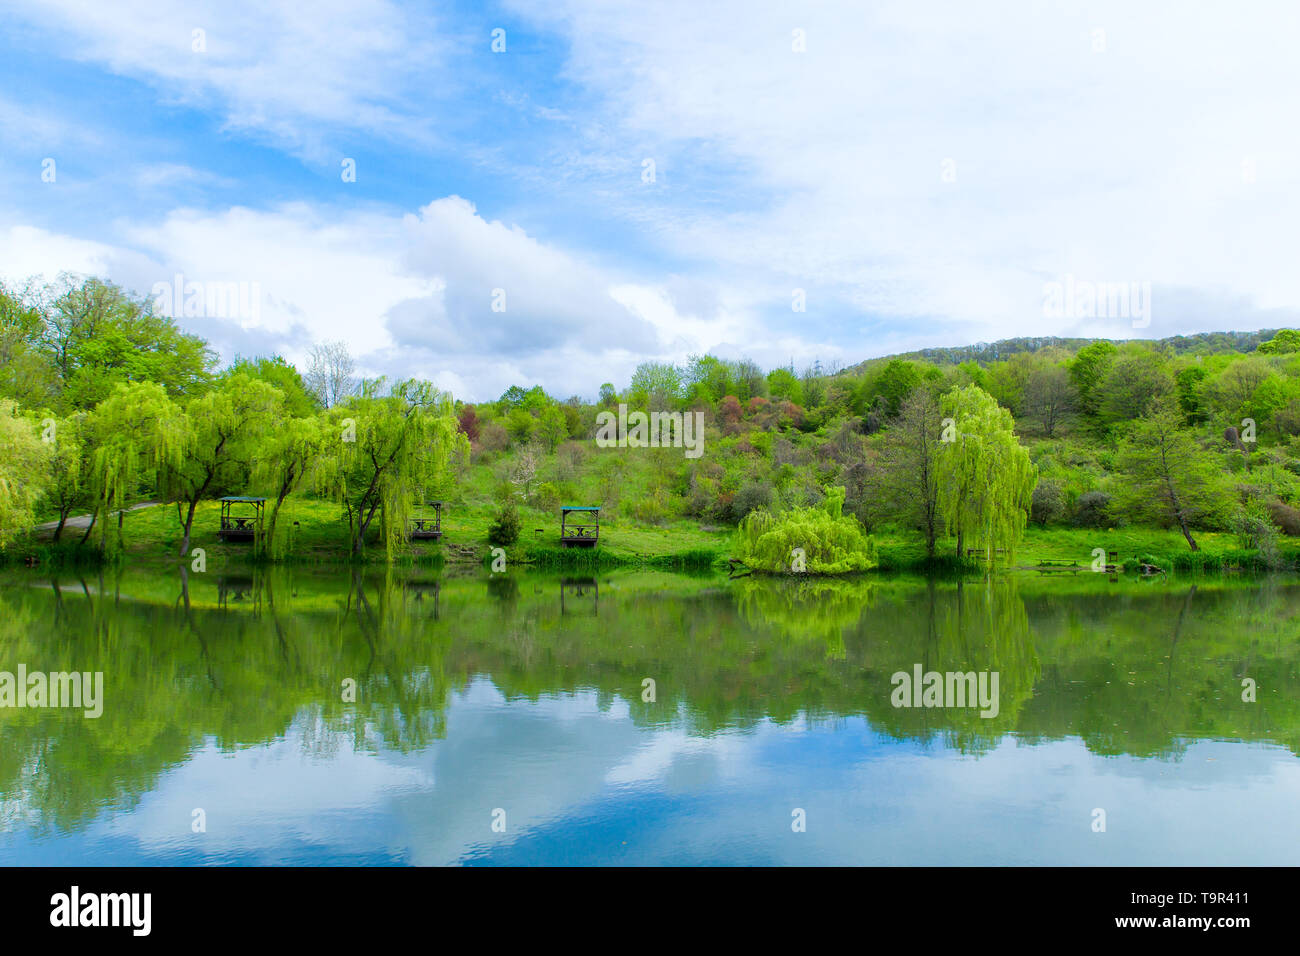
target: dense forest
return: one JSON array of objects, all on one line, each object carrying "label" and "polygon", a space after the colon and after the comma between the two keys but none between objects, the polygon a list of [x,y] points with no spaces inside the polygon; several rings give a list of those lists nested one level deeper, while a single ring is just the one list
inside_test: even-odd
[{"label": "dense forest", "polygon": [[[223,367],[206,343],[152,310],[150,301],[100,279],[64,275],[56,283],[0,287],[0,547],[25,537],[40,522],[55,522],[52,538],[61,546],[111,552],[124,506],[149,499],[173,505],[180,554],[190,547],[196,509],[226,493],[268,496],[268,548],[288,548],[276,530],[281,509],[305,499],[336,505],[341,538],[350,553],[401,551],[412,506],[435,497],[488,512],[487,540],[512,545],[523,526],[547,520],[561,504],[598,503],[611,525],[739,529],[736,548],[758,567],[785,568],[791,549],[807,547],[808,571],[860,570],[873,565],[871,535],[907,534],[923,542],[927,555],[1010,552],[1027,525],[1096,529],[1139,527],[1175,529],[1193,552],[1201,532],[1228,532],[1270,561],[1284,535],[1300,535],[1300,332],[1218,333],[1159,340],[1022,339],[876,359],[843,370],[785,367],[764,371],[751,361],[697,355],[681,365],[646,361],[625,384],[605,383],[594,396],[555,396],[521,383],[490,402],[465,404],[426,382],[359,378],[345,347],[319,343],[304,370],[275,355],[238,357]],[[693,459],[677,448],[597,448],[597,414],[619,407],[703,413],[706,452]],[[93,526],[69,536],[63,523],[77,513],[97,516]]]}]

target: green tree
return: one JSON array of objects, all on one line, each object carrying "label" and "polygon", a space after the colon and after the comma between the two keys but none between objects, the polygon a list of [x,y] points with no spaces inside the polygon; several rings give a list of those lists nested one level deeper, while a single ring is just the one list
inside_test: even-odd
[{"label": "green tree", "polygon": [[46,465],[50,452],[48,445],[40,439],[36,423],[20,414],[16,404],[10,401],[0,401],[0,548],[5,547],[13,538],[33,525],[36,506],[47,482]]},{"label": "green tree", "polygon": [[95,408],[88,421],[88,431],[95,446],[91,461],[91,486],[95,501],[95,509],[83,540],[89,536],[97,518],[102,515],[106,520],[99,522],[101,548],[108,547],[107,516],[115,510],[119,513],[117,544],[121,543],[121,512],[144,485],[159,488],[164,470],[179,468],[187,448],[186,418],[160,384],[152,382],[121,384]]},{"label": "green tree", "polygon": [[779,367],[768,373],[767,380],[769,394],[774,399],[785,399],[797,405],[802,405],[804,401],[802,383],[791,367]]},{"label": "green tree", "polygon": [[325,432],[322,419],[315,416],[291,418],[277,425],[268,435],[263,436],[254,453],[254,481],[268,490],[273,503],[268,510],[263,547],[274,553],[278,546],[275,537],[277,522],[285,499],[300,486],[317,464],[322,452]]},{"label": "green tree", "polygon": [[45,501],[54,508],[59,517],[53,536],[54,543],[60,541],[68,518],[74,511],[92,507],[93,497],[88,456],[94,452],[88,440],[87,413],[81,412],[51,422],[45,478]]},{"label": "green tree", "polygon": [[527,443],[532,440],[538,428],[538,419],[521,407],[517,407],[510,410],[505,417],[504,424],[506,430],[512,441],[519,444]]},{"label": "green tree", "polygon": [[690,356],[684,375],[684,381],[687,392],[687,398],[692,401],[703,400],[713,403],[720,401],[724,396],[735,393],[730,367],[726,363],[714,356],[705,354]]},{"label": "green tree", "polygon": [[179,506],[186,506],[182,524],[181,556],[188,555],[195,512],[200,501],[223,492],[244,491],[256,460],[264,453],[264,444],[271,432],[283,423],[283,394],[269,384],[238,373],[225,378],[212,390],[190,402],[184,409],[186,451],[183,460],[168,469],[165,486]]},{"label": "green tree", "polygon": [[921,382],[920,370],[915,363],[896,359],[889,361],[875,378],[869,379],[866,385],[866,397],[868,406],[878,394],[884,399],[889,416],[893,417],[898,415],[902,402]]},{"label": "green tree", "polygon": [[1037,473],[1027,451],[1017,442],[1012,415],[985,391],[972,385],[945,394],[941,407],[952,429],[941,436],[937,459],[939,509],[947,528],[957,536],[957,556],[963,556],[965,539],[973,537],[984,548],[986,565],[992,563],[996,550],[1004,550],[1010,558],[1024,530]]},{"label": "green tree", "polygon": [[1287,354],[1300,352],[1300,331],[1293,329],[1282,329],[1277,332],[1272,339],[1259,345],[1258,352],[1265,354]]},{"label": "green tree", "polygon": [[569,430],[569,423],[564,411],[560,406],[551,405],[543,410],[539,418],[536,433],[549,452],[553,453],[561,441],[567,437]]},{"label": "green tree", "polygon": [[[1110,365],[1102,381],[1097,409],[1097,418],[1107,426],[1130,421],[1142,415],[1153,400],[1172,392],[1174,384],[1168,372],[1164,356],[1146,349],[1119,354]],[[1097,398],[1095,390],[1092,397]]]},{"label": "green tree", "polygon": [[259,357],[254,359],[236,358],[224,374],[228,375],[243,374],[271,385],[282,393],[286,414],[297,418],[307,418],[315,415],[320,406],[317,396],[307,385],[296,367],[279,355],[267,357]]},{"label": "green tree", "polygon": [[636,367],[631,379],[629,396],[631,403],[642,408],[667,409],[680,398],[682,390],[682,375],[680,369],[671,363],[653,362],[643,362]]},{"label": "green tree", "polygon": [[1116,346],[1107,341],[1096,341],[1080,349],[1069,366],[1069,375],[1078,395],[1078,411],[1091,425],[1097,422],[1099,410],[1104,394],[1101,387],[1117,352]]},{"label": "green tree", "polygon": [[376,515],[381,515],[381,526],[386,552],[390,559],[403,543],[413,501],[427,499],[431,490],[439,490],[450,480],[453,465],[468,460],[469,441],[459,429],[451,396],[436,389],[431,383],[414,380],[397,381],[385,396],[384,378],[364,382],[359,393],[346,404],[330,410],[329,427],[335,434],[327,436],[317,479],[318,488],[333,495],[343,508],[348,524],[353,554],[363,553],[365,538]]},{"label": "green tree", "polygon": [[902,401],[899,412],[881,439],[879,466],[874,482],[877,499],[883,503],[887,512],[919,527],[925,537],[927,557],[934,558],[936,538],[941,526],[938,498],[937,460],[942,428],[940,405],[929,388],[918,387]]},{"label": "green tree", "polygon": [[1037,423],[1046,437],[1053,438],[1057,429],[1075,408],[1075,391],[1065,368],[1059,365],[1051,364],[1038,366],[1030,374],[1024,386],[1021,401],[1021,409],[1024,416]]},{"label": "green tree", "polygon": [[1120,449],[1117,469],[1127,478],[1117,489],[1117,500],[1133,514],[1167,521],[1177,526],[1193,551],[1199,550],[1191,526],[1202,517],[1218,512],[1227,504],[1219,471],[1213,457],[1202,450],[1186,425],[1175,398],[1165,396],[1155,401],[1145,416],[1133,424]]},{"label": "green tree", "polygon": [[29,302],[27,290],[9,288],[0,282],[0,396],[12,398],[22,407],[37,408],[58,404],[59,382],[53,364],[42,347],[44,324],[42,313]]},{"label": "green tree", "polygon": [[134,297],[112,283],[93,278],[81,280],[65,275],[40,298],[45,324],[43,344],[61,381],[61,402],[65,407],[88,409],[104,399],[121,382],[158,381],[173,398],[195,394],[207,385],[216,358],[201,338],[182,332],[171,317],[154,314],[151,302]]}]

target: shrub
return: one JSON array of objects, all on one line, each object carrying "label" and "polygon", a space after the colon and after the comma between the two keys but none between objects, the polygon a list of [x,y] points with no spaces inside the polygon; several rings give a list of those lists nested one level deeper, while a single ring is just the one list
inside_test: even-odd
[{"label": "shrub", "polygon": [[1272,521],[1283,533],[1289,536],[1295,536],[1300,535],[1300,511],[1279,501],[1272,501],[1266,506]]},{"label": "shrub", "polygon": [[1042,526],[1047,526],[1048,522],[1058,520],[1064,512],[1064,502],[1063,493],[1060,483],[1054,479],[1041,479],[1034,489],[1031,501],[1031,520]]},{"label": "shrub", "polygon": [[768,483],[750,482],[743,485],[730,502],[730,520],[739,522],[752,512],[760,508],[769,508],[772,501],[772,488]]},{"label": "shrub", "polygon": [[545,482],[538,486],[535,498],[538,509],[545,512],[549,512],[557,510],[560,504],[561,493],[559,488],[554,482]]},{"label": "shrub", "polygon": [[517,510],[513,501],[509,501],[501,506],[488,531],[488,542],[494,546],[505,547],[513,544],[519,539],[520,521]]},{"label": "shrub", "polygon": [[651,495],[641,498],[631,505],[631,514],[634,519],[643,524],[661,524],[668,518],[668,510],[663,489],[658,489]]},{"label": "shrub", "polygon": [[1239,548],[1258,551],[1260,559],[1267,568],[1277,568],[1280,564],[1280,557],[1277,544],[1277,532],[1263,508],[1256,506],[1234,512],[1229,521],[1229,526],[1237,537]]},{"label": "shrub", "polygon": [[1110,523],[1110,511],[1111,497],[1103,492],[1095,491],[1085,493],[1079,497],[1075,504],[1073,519],[1073,524],[1078,527],[1098,528],[1107,527]]},{"label": "shrub", "polygon": [[855,516],[842,514],[845,493],[843,487],[829,490],[824,506],[794,509],[776,516],[765,508],[753,511],[742,521],[737,534],[737,554],[753,570],[779,573],[791,571],[796,548],[802,550],[806,572],[830,574],[869,570],[877,565],[874,545]]},{"label": "shrub", "polygon": [[501,451],[508,447],[510,443],[509,435],[501,424],[497,422],[489,422],[480,426],[480,447],[485,451]]}]

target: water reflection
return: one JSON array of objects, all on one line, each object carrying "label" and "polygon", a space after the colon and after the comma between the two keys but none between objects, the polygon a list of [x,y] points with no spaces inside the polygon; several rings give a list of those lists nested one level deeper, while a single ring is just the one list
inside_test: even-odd
[{"label": "water reflection", "polygon": [[[527,791],[549,794],[529,819],[569,814],[607,789],[674,779],[684,799],[707,790],[691,773],[723,774],[728,761],[750,762],[737,774],[821,790],[828,806],[843,805],[857,764],[870,751],[902,774],[919,752],[976,759],[996,768],[1008,745],[1038,744],[1038,761],[1068,745],[1094,755],[1176,759],[1201,739],[1282,743],[1293,755],[1300,744],[1300,588],[1278,581],[1046,582],[1000,576],[977,582],[871,578],[852,581],[682,578],[648,573],[584,578],[504,575],[440,578],[419,573],[319,574],[281,568],[226,575],[124,573],[42,580],[15,575],[0,592],[0,669],[105,671],[106,707],[98,721],[32,709],[0,709],[0,820],[9,833],[37,834],[83,826],[100,816],[136,812],[178,767],[194,773],[227,756],[256,749],[301,770],[327,789],[383,769],[384,787],[406,788],[417,806],[434,787],[468,813]],[[891,704],[891,675],[919,665],[924,671],[998,672],[1001,708],[991,720],[971,708],[897,708]],[[817,746],[828,748],[799,773],[816,748],[784,755],[779,769],[756,770],[750,747],[789,745],[783,729],[831,728]],[[461,834],[427,835],[419,853],[428,862],[474,854]],[[1242,701],[1244,679],[1256,682],[1258,702]],[[385,819],[404,813],[405,796],[385,808]],[[620,819],[627,805],[587,809]],[[438,772],[431,776],[425,756],[436,746]],[[647,676],[655,681],[656,699],[642,699]],[[263,775],[260,790],[280,786]]]}]

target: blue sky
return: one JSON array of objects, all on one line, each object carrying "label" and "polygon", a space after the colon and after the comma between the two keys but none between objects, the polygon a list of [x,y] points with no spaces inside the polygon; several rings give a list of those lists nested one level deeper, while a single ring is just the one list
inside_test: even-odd
[{"label": "blue sky", "polygon": [[[587,395],[648,359],[678,361],[701,351],[775,364],[850,363],[887,352],[1029,334],[1140,336],[1296,325],[1300,301],[1294,225],[1300,212],[1300,131],[1292,119],[1300,81],[1300,13],[1294,4],[933,2],[811,3],[400,3],[390,0],[123,2],[0,0],[0,277],[11,282],[64,270],[105,275],[146,296],[178,274],[197,287],[243,282],[257,306],[178,317],[229,356],[278,352],[300,362],[314,341],[344,339],[367,373],[429,377],[471,401],[493,397],[514,382]],[[1135,329],[1128,317],[1045,316],[1044,288],[1066,280],[1150,285],[1151,324]],[[795,289],[805,290],[806,311],[791,309]],[[505,31],[505,51],[491,50],[496,29]],[[492,310],[496,289],[505,290],[505,312]],[[344,161],[355,161],[355,183],[342,178]]]}]

